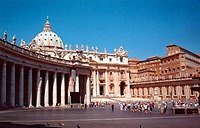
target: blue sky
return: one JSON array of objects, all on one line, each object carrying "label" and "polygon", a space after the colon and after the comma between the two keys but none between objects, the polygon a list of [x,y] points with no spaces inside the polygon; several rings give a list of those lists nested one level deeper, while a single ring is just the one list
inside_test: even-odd
[{"label": "blue sky", "polygon": [[42,31],[47,15],[49,18],[53,31],[59,35],[65,44],[72,44],[74,49],[76,44],[81,45],[81,44],[88,45],[91,51],[92,46],[97,47],[103,52],[105,47],[109,53],[113,53],[113,50],[121,46],[128,51],[129,58],[135,57],[141,60],[143,60],[151,56],[166,56],[166,46],[170,44],[176,44],[195,53],[199,54],[200,48],[200,0],[9,0],[5,1],[1,0],[0,17],[0,33],[2,38],[5,29],[8,35],[8,40],[11,41],[14,34],[16,35],[18,44],[19,44],[22,38],[28,43],[40,32]]}]

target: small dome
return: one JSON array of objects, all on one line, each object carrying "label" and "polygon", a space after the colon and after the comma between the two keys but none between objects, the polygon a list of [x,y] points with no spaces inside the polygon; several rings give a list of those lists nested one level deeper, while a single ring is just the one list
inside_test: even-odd
[{"label": "small dome", "polygon": [[48,18],[47,19],[47,20],[44,26],[44,27],[43,31],[36,36],[32,41],[30,44],[31,46],[31,44],[36,45],[39,47],[51,47],[55,48],[53,47],[64,49],[64,45],[62,41],[58,35],[52,31],[51,25],[50,24]]}]

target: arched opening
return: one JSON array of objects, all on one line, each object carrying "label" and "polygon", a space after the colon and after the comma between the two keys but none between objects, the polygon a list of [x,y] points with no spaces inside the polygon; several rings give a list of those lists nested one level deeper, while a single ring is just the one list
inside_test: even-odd
[{"label": "arched opening", "polygon": [[126,86],[124,81],[120,82],[120,95],[124,95],[124,91],[125,87]]}]

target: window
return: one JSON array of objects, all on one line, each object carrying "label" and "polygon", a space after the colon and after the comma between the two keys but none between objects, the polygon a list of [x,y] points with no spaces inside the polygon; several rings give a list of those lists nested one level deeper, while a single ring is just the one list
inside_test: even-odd
[{"label": "window", "polygon": [[184,90],[184,88],[182,88],[182,95],[185,95]]},{"label": "window", "polygon": [[103,61],[103,58],[100,58],[100,61]]},{"label": "window", "polygon": [[99,77],[102,78],[103,76],[103,72],[99,72]]},{"label": "window", "polygon": [[160,87],[160,95],[162,95],[162,89]]},{"label": "window", "polygon": [[167,95],[169,95],[169,88],[165,89],[167,90]]},{"label": "window", "polygon": [[112,58],[109,58],[109,61],[112,62]]},{"label": "window", "polygon": [[120,57],[120,62],[123,62],[123,57]]},{"label": "window", "polygon": [[195,92],[191,91],[191,95],[194,95],[194,93]]},{"label": "window", "polygon": [[174,88],[174,95],[176,95],[176,88]]}]

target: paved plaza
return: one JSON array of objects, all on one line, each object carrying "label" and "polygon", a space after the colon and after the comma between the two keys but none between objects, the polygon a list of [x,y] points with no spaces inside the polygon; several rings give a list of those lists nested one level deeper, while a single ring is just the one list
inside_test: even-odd
[{"label": "paved plaza", "polygon": [[112,113],[110,105],[104,108],[93,108],[83,109],[77,108],[67,109],[61,108],[63,109],[53,108],[55,109],[49,108],[50,109],[45,108],[37,109],[35,108],[31,109],[27,109],[7,110],[0,111],[0,128],[78,128],[78,126],[81,128],[200,128],[200,115],[187,115],[183,114],[173,115],[169,109],[166,114],[161,114],[158,110],[154,110],[151,114],[146,114],[142,112],[121,111],[116,103],[115,105],[115,109]]}]

